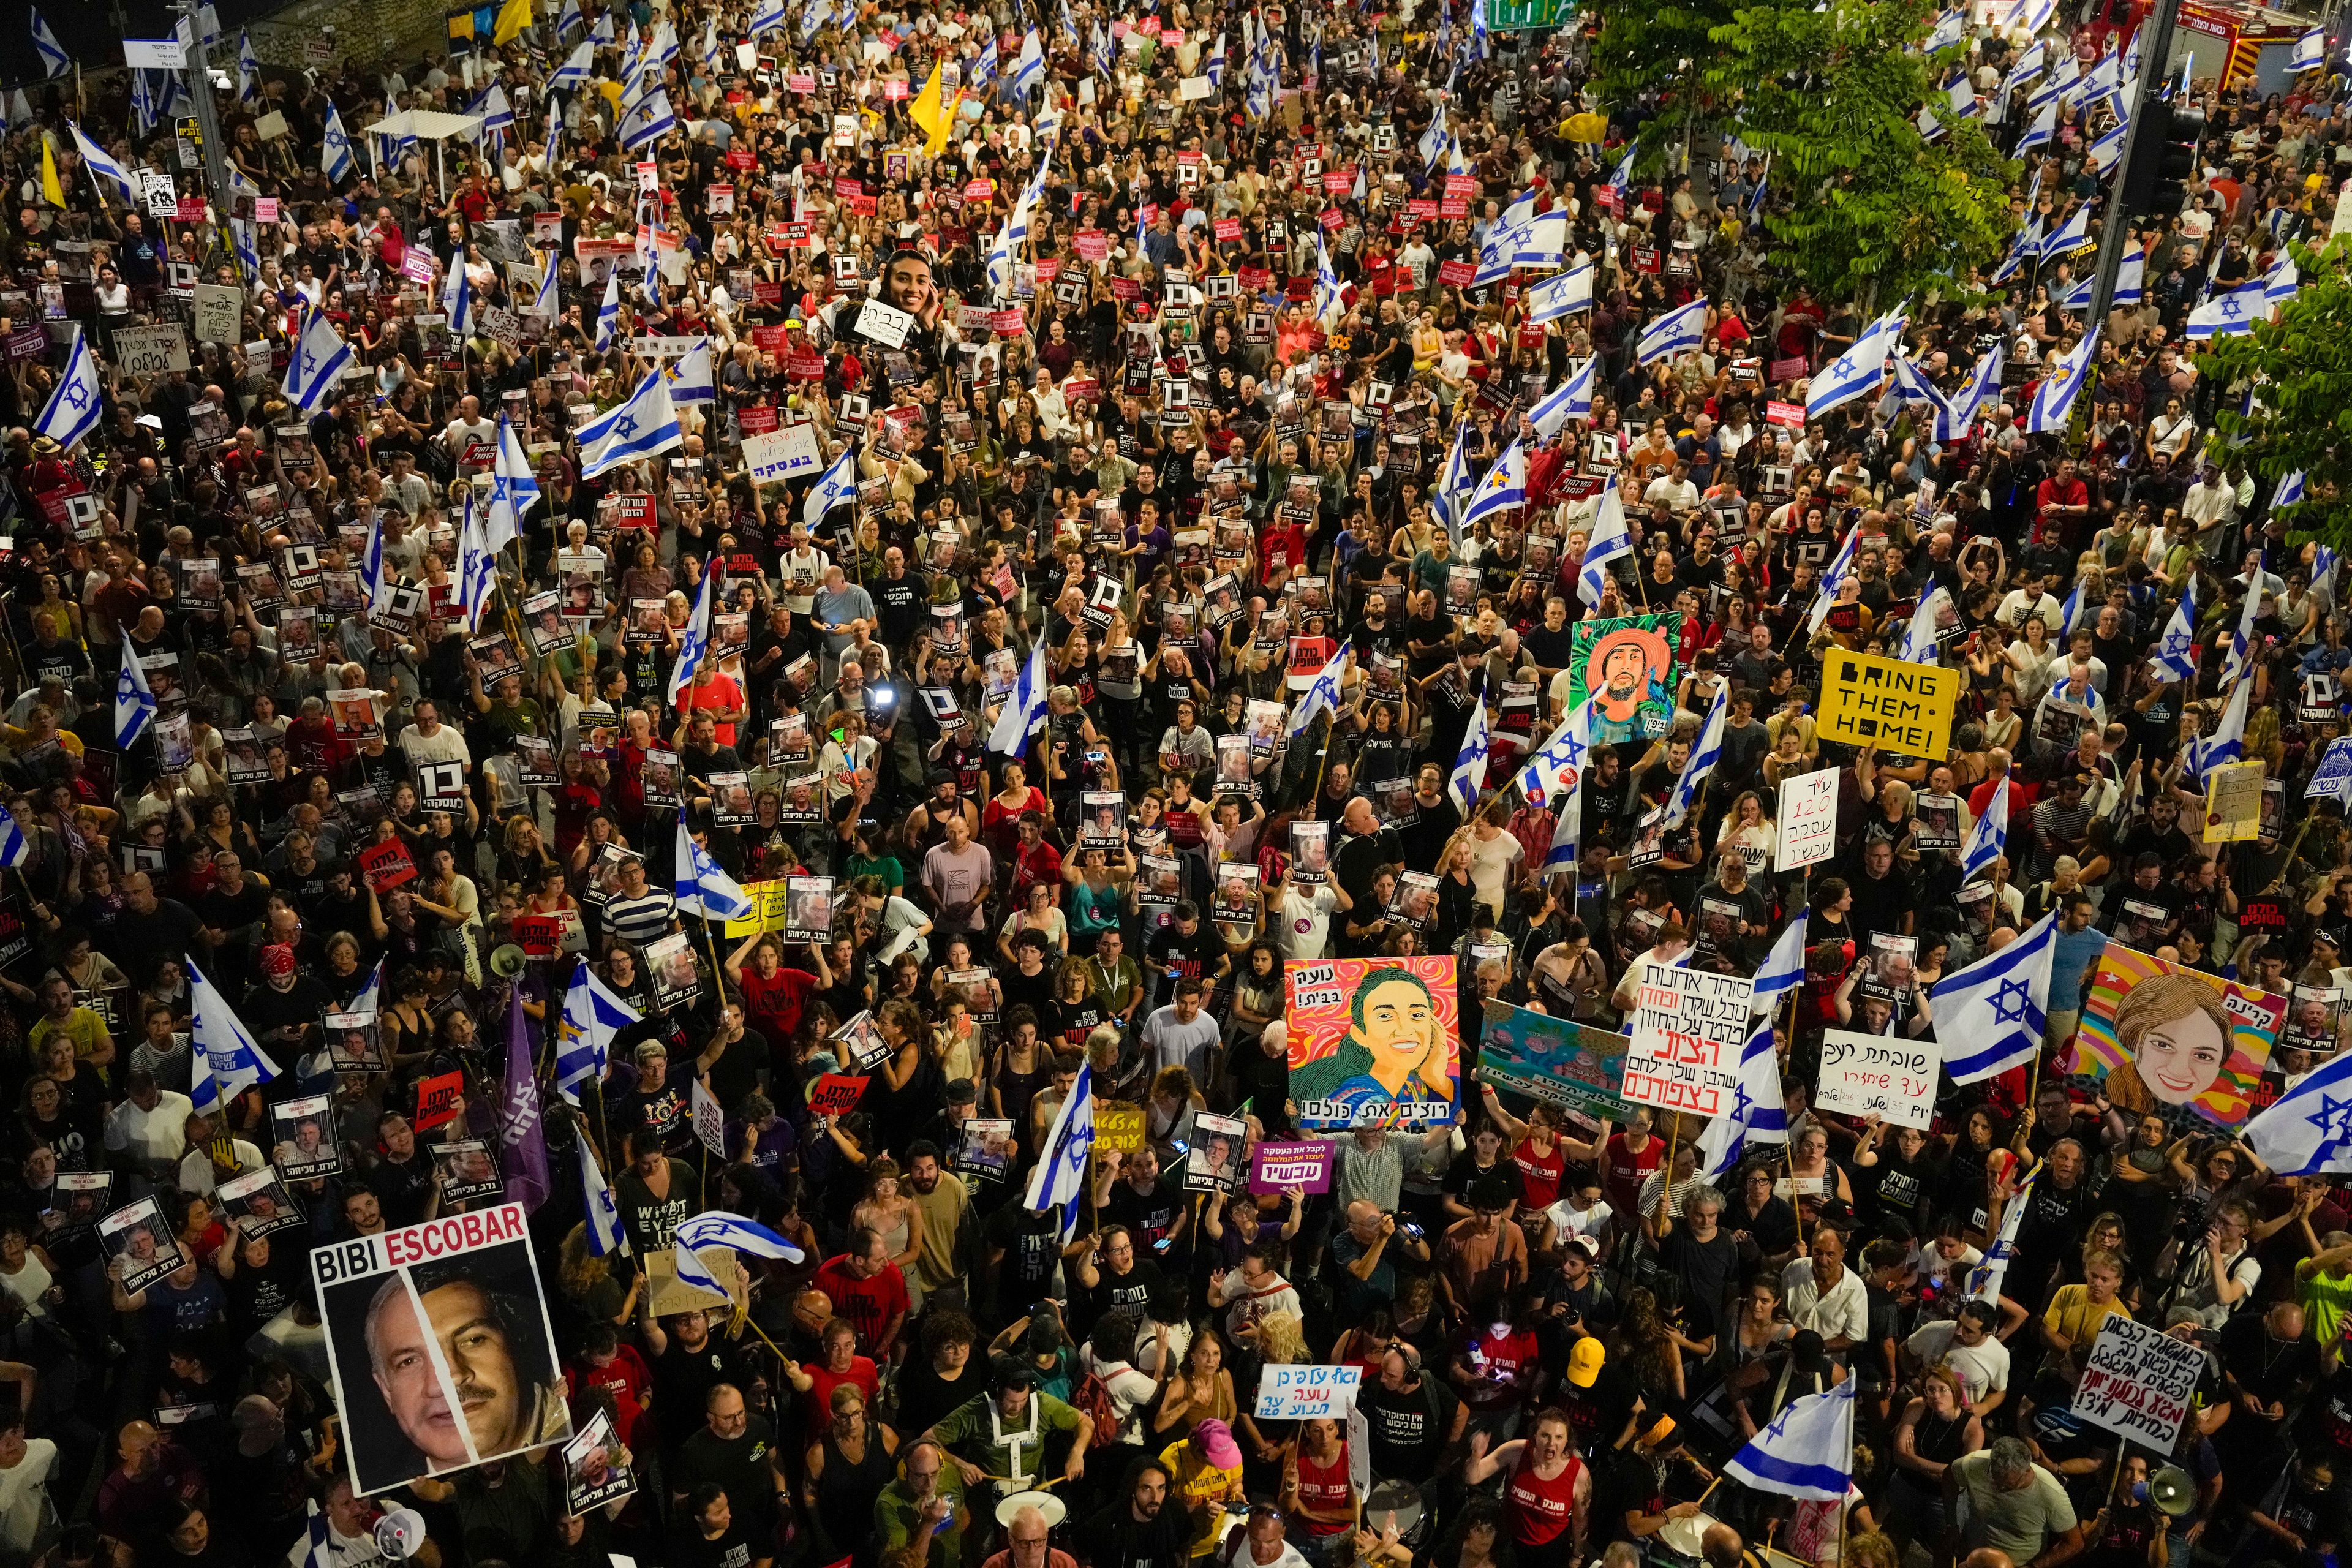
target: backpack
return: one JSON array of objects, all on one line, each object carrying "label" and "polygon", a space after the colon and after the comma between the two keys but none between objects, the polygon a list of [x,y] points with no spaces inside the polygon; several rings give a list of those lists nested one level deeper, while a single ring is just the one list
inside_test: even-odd
[{"label": "backpack", "polygon": [[1093,1435],[1089,1446],[1090,1449],[1103,1448],[1117,1442],[1121,1425],[1116,1415],[1112,1399],[1106,1384],[1095,1373],[1084,1373],[1074,1387],[1068,1402],[1073,1408],[1091,1420]]}]

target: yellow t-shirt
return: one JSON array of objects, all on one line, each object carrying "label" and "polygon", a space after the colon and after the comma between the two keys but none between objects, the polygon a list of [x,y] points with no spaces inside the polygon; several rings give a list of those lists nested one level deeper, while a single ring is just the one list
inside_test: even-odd
[{"label": "yellow t-shirt", "polygon": [[2070,1344],[2086,1348],[2095,1339],[2109,1315],[2131,1316],[2119,1299],[2102,1303],[2091,1302],[2085,1285],[2076,1284],[2061,1287],[2044,1315],[2043,1323],[2052,1332],[2066,1339]]},{"label": "yellow t-shirt", "polygon": [[1240,1468],[1224,1468],[1211,1464],[1198,1447],[1187,1440],[1170,1445],[1158,1457],[1176,1479],[1177,1487],[1196,1526],[1190,1553],[1195,1559],[1207,1556],[1215,1549],[1223,1526],[1223,1501],[1240,1486],[1243,1473]]}]

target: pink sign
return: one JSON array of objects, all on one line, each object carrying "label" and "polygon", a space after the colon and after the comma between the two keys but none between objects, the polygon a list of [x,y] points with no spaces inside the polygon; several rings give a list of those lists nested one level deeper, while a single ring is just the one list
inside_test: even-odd
[{"label": "pink sign", "polygon": [[1804,405],[1770,400],[1767,405],[1766,422],[1801,430],[1806,423]]},{"label": "pink sign", "polygon": [[1318,1140],[1259,1142],[1254,1152],[1249,1189],[1255,1193],[1272,1193],[1297,1186],[1310,1194],[1328,1192],[1331,1179],[1332,1144]]}]

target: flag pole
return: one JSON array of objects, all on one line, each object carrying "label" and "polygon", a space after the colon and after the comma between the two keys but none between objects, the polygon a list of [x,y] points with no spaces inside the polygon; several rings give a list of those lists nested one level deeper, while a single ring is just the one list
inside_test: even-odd
[{"label": "flag pole", "polygon": [[[1806,954],[1801,949],[1799,955],[1800,969],[1796,984],[1791,986],[1788,1005],[1788,1033],[1792,1058],[1798,1023],[1800,1000],[1807,972]],[[1801,1200],[1794,1186],[1793,1154],[1793,1139],[1783,1138],[1784,1163],[1791,1187],[1790,1195],[1801,1254],[1806,1251],[1802,1230]],[[1799,901],[1801,909],[1810,900],[1810,865],[1801,869],[1801,889]]]}]

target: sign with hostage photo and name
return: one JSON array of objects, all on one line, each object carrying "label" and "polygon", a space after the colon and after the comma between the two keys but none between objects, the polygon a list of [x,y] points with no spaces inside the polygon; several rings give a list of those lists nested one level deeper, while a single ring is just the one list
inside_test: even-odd
[{"label": "sign with hostage photo and name", "polygon": [[1751,979],[1643,961],[1621,1094],[1625,1100],[1713,1118],[1725,1112],[1731,1103],[1739,1053],[1750,1030]]},{"label": "sign with hostage photo and name", "polygon": [[318,1247],[310,1256],[328,1344],[336,1402],[343,1415],[355,1492],[372,1496],[425,1476],[440,1476],[561,1441],[572,1433],[562,1379],[522,1205],[509,1204]]},{"label": "sign with hostage photo and name", "polygon": [[1306,1127],[1430,1127],[1454,1123],[1459,1048],[1459,1000],[1453,956],[1291,961],[1286,964],[1289,1085],[1299,1124]]}]

